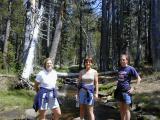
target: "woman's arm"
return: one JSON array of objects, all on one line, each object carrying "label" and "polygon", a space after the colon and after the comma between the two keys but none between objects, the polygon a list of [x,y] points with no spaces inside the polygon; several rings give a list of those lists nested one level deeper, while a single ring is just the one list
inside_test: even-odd
[{"label": "woman's arm", "polygon": [[39,84],[36,80],[34,83],[34,88],[37,93],[39,90],[39,86],[40,82]]},{"label": "woman's arm", "polygon": [[135,85],[134,84],[132,88],[131,86],[131,89],[127,92],[131,93],[136,90],[138,90],[138,87],[141,81],[141,79],[139,75],[138,75],[136,80],[136,84]]},{"label": "woman's arm", "polygon": [[94,83],[95,85],[95,98],[98,98],[98,88],[99,90],[98,83],[98,73],[96,71]]},{"label": "woman's arm", "polygon": [[139,83],[140,85],[141,79],[139,75],[138,76],[136,81],[136,85],[134,86],[134,90],[138,89]]}]

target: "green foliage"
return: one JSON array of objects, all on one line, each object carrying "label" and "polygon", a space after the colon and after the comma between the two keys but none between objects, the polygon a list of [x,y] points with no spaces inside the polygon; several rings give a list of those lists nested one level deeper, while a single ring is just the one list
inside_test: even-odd
[{"label": "green foliage", "polygon": [[8,6],[8,2],[5,0],[0,2],[1,3],[0,12],[1,14],[0,15],[4,17],[7,17],[8,15],[8,8],[7,10]]},{"label": "green foliage", "polygon": [[66,66],[60,67],[58,68],[54,68],[59,72],[68,72],[75,73],[79,72],[79,66],[77,65],[73,65],[68,67]]},{"label": "green foliage", "polygon": [[[7,63],[9,67],[7,71],[2,69],[3,64],[3,60],[2,57],[0,59],[0,71],[2,74],[4,70],[4,73],[10,73],[14,74],[19,72],[21,70],[21,66],[19,58],[22,53],[22,39],[24,35],[24,27],[25,11],[23,5],[23,1],[21,0],[15,0],[17,1],[12,1],[12,10],[10,18],[11,20],[11,29],[9,38],[8,43]],[[6,23],[6,21],[9,15],[8,6],[8,1],[4,1],[4,0],[0,2],[1,5],[0,10],[0,17],[2,17],[2,19],[0,19],[0,23],[1,27],[0,32],[0,37],[2,34],[5,35]],[[1,56],[2,56],[2,53],[0,53]]]},{"label": "green foliage", "polygon": [[105,85],[101,84],[99,87],[99,90],[102,91],[111,89],[116,86],[115,85],[114,83],[109,83],[107,84],[103,84]]},{"label": "green foliage", "polygon": [[113,83],[109,83],[104,85],[103,84],[99,84],[99,89],[100,93],[107,93],[109,95],[113,94],[113,93],[115,89],[115,84]]},{"label": "green foliage", "polygon": [[78,73],[79,71],[79,66],[78,65],[74,65],[69,67],[69,72]]},{"label": "green foliage", "polygon": [[69,72],[69,70],[67,66],[63,66],[63,67],[54,68],[59,72]]},{"label": "green foliage", "polygon": [[[7,54],[7,61],[8,67],[9,67],[7,71],[3,69],[3,61],[2,57],[1,57],[0,58],[0,73],[2,74],[6,74],[6,73],[10,74],[14,74],[18,73],[21,68],[20,63],[19,65],[18,61],[15,61],[15,52],[14,47],[9,41],[8,43],[8,48],[9,50]],[[3,56],[2,55],[2,52],[0,52],[0,56]]]},{"label": "green foliage", "polygon": [[9,107],[15,106],[19,106],[21,108],[31,108],[33,103],[34,94],[36,94],[32,91],[28,90],[21,89],[23,90],[19,90],[3,91],[1,89],[0,94],[0,106],[6,107],[11,106]]},{"label": "green foliage", "polygon": [[12,66],[16,63],[14,63],[15,58],[14,60],[15,54],[14,46],[11,44],[11,42],[8,43],[8,48],[9,50],[7,56],[8,60],[7,58],[7,63],[11,66]]}]

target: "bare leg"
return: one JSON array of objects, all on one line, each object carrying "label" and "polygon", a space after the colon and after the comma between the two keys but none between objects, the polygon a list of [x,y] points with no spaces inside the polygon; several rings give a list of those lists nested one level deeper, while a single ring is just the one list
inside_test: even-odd
[{"label": "bare leg", "polygon": [[55,120],[59,120],[60,116],[61,116],[61,112],[60,107],[59,107],[52,109],[53,114],[52,119]]},{"label": "bare leg", "polygon": [[121,120],[125,120],[124,115],[124,110],[123,112],[124,107],[123,109],[123,104],[124,103],[120,102],[119,103],[120,110]]},{"label": "bare leg", "polygon": [[94,111],[94,110],[93,106],[88,105],[87,108],[87,109],[89,120],[95,120]]},{"label": "bare leg", "polygon": [[46,110],[39,110],[39,115],[40,113],[39,118],[41,120],[45,120],[45,114]]},{"label": "bare leg", "polygon": [[125,120],[130,120],[131,116],[130,112],[130,108],[129,105],[128,105],[124,103],[123,107],[124,105],[123,109],[124,107],[124,112]]},{"label": "bare leg", "polygon": [[130,109],[129,105],[125,104],[124,102],[120,102],[119,104],[120,108],[121,120],[130,120],[131,116],[130,113]]},{"label": "bare leg", "polygon": [[85,106],[84,104],[80,104],[80,119],[83,120],[84,118]]}]

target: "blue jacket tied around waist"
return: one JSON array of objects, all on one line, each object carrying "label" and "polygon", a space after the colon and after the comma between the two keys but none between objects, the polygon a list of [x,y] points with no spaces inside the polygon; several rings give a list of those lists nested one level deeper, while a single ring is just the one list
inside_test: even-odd
[{"label": "blue jacket tied around waist", "polygon": [[80,83],[78,87],[79,90],[82,88],[87,91],[87,101],[93,100],[92,99],[92,95],[94,92],[94,85],[87,85],[86,87],[84,83]]},{"label": "blue jacket tied around waist", "polygon": [[44,99],[46,101],[50,100],[49,99],[49,93],[52,92],[53,92],[53,98],[57,98],[57,90],[55,89],[50,89],[42,88],[42,86],[36,95],[35,95],[33,107],[36,112],[39,110],[42,104],[42,98],[44,93],[46,93],[46,95]]}]

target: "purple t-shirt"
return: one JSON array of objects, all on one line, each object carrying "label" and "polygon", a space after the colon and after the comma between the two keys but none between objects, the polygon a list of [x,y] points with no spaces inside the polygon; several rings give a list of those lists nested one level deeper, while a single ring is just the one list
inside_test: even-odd
[{"label": "purple t-shirt", "polygon": [[130,89],[130,85],[131,77],[136,77],[137,79],[138,75],[138,74],[136,70],[134,70],[136,69],[131,66],[125,66],[127,67],[123,67],[119,68],[118,73],[118,79],[117,88],[121,89],[122,90],[129,90]]}]

